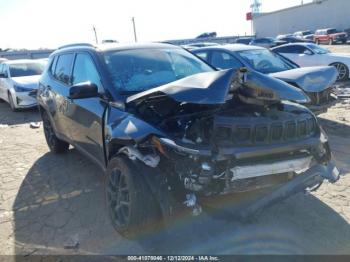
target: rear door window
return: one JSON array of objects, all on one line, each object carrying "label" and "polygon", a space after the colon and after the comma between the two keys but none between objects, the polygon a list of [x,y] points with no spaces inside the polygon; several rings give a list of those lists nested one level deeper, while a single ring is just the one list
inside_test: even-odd
[{"label": "rear door window", "polygon": [[280,47],[273,50],[276,52],[281,53],[298,54],[303,54],[307,49],[305,47],[297,45],[289,45],[291,46]]},{"label": "rear door window", "polygon": [[54,76],[57,80],[65,84],[70,85],[71,83],[71,76],[72,66],[74,58],[74,54],[63,54],[59,56],[58,59],[55,69]]}]

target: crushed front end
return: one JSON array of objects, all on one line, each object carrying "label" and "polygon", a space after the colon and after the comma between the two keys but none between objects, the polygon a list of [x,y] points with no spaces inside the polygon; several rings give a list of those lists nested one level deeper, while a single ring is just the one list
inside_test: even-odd
[{"label": "crushed front end", "polygon": [[258,208],[302,190],[315,188],[325,179],[334,182],[338,180],[339,172],[331,160],[331,154],[326,134],[320,127],[314,114],[308,109],[298,104],[282,100],[288,93],[295,98],[303,98],[302,93],[293,93],[296,89],[284,90],[290,86],[281,81],[259,75],[247,76],[243,73],[235,76],[234,81],[229,83],[229,88],[223,103],[209,104],[192,103],[184,102],[174,101],[174,97],[157,92],[133,104],[134,113],[161,130],[164,135],[150,135],[147,140],[138,146],[143,155],[159,156],[156,167],[161,173],[170,192],[178,202],[183,202],[198,213],[197,198],[213,196],[271,188],[271,199],[262,201]]}]

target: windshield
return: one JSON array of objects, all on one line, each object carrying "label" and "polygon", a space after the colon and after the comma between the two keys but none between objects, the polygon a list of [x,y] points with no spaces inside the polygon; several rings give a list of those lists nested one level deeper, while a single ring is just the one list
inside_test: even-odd
[{"label": "windshield", "polygon": [[138,92],[146,90],[169,83],[194,74],[205,72],[213,71],[213,69],[195,56],[182,49],[169,48],[171,49],[139,49],[120,51],[109,52],[104,55],[105,60],[115,88],[119,90],[121,93]]},{"label": "windshield", "polygon": [[33,63],[21,63],[11,64],[9,65],[10,75],[12,77],[19,77],[37,75],[41,75],[45,67],[45,63],[37,62]]},{"label": "windshield", "polygon": [[296,68],[295,66],[285,60],[284,60],[279,56],[266,49],[258,49],[256,50],[249,50],[238,52],[238,55],[244,60],[252,67],[259,72],[264,73],[272,73],[277,72],[284,71]]},{"label": "windshield", "polygon": [[303,34],[301,35],[305,35],[303,36],[308,35],[312,34],[312,32],[310,31],[305,31],[301,33]]},{"label": "windshield", "polygon": [[334,29],[330,29],[326,32],[329,34],[333,34],[338,33],[338,30]]},{"label": "windshield", "polygon": [[314,53],[319,54],[326,54],[331,52],[327,49],[314,44],[310,44],[306,46],[311,49]]}]

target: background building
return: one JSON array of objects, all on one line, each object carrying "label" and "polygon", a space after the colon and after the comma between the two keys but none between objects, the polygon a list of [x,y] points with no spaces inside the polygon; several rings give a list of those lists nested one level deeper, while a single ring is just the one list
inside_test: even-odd
[{"label": "background building", "polygon": [[350,28],[350,0],[316,0],[311,3],[297,6],[268,13],[253,14],[253,23],[255,34],[259,37],[272,37],[280,34],[293,33],[297,31],[308,30],[314,30],[322,28],[328,28],[333,27],[341,30]]}]

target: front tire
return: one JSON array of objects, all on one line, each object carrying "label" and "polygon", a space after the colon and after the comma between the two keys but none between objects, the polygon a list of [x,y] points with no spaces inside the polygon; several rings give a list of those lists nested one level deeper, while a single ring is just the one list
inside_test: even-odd
[{"label": "front tire", "polygon": [[329,41],[329,45],[333,45],[334,42],[332,38],[330,38]]},{"label": "front tire", "polygon": [[338,76],[337,80],[340,81],[344,81],[348,80],[349,76],[349,68],[344,64],[339,62],[335,62],[337,63],[333,63],[329,65],[332,66],[336,67],[336,68],[338,72]]},{"label": "front tire", "polygon": [[15,106],[13,98],[11,93],[9,91],[8,94],[8,99],[10,107],[13,112],[16,112],[17,110],[16,106]]},{"label": "front tire", "polygon": [[47,144],[50,149],[51,152],[59,154],[61,153],[65,153],[68,151],[69,147],[69,143],[66,142],[57,138],[51,122],[47,113],[48,112],[43,111],[42,114],[44,132]]},{"label": "front tire", "polygon": [[159,205],[152,195],[141,174],[140,163],[131,160],[124,156],[117,156],[112,159],[109,164],[107,170],[107,174],[105,186],[106,192],[106,200],[108,211],[113,227],[121,234],[126,237],[135,237],[137,234],[153,230],[162,224]]}]

